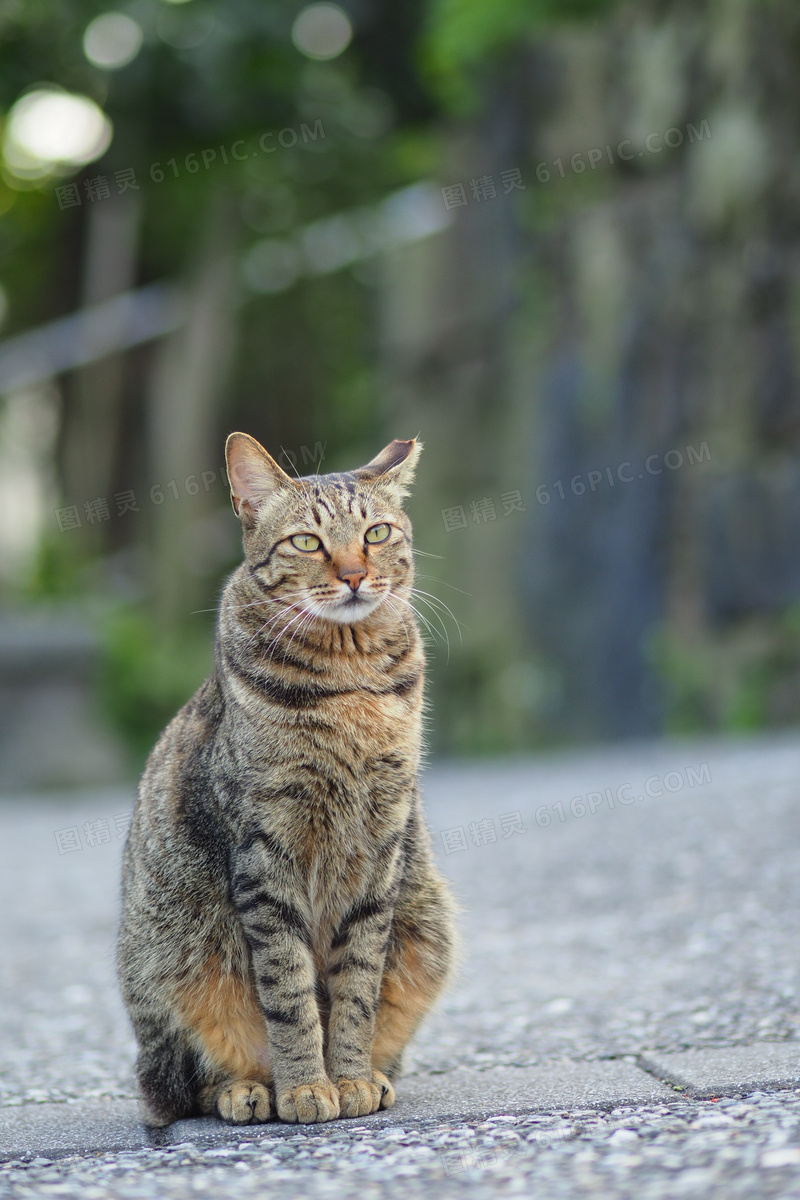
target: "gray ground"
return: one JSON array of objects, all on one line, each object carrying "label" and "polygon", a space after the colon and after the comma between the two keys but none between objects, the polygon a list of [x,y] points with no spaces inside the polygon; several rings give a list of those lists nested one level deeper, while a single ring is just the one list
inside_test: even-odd
[{"label": "gray ground", "polygon": [[[158,1179],[159,1194],[280,1195],[382,1195],[401,1182],[405,1194],[647,1197],[800,1195],[800,1056],[797,951],[800,916],[800,739],[786,737],[743,744],[685,742],[515,762],[437,767],[426,774],[428,816],[442,864],[463,904],[464,962],[460,976],[416,1041],[392,1120],[371,1118],[317,1129],[229,1129],[214,1122],[187,1122],[185,1143],[96,1153],[116,1143],[68,1138],[59,1153],[82,1152],[50,1162],[56,1142],[39,1131],[59,1117],[81,1127],[79,1099],[131,1121],[133,1046],[113,980],[113,947],[120,848],[115,819],[131,809],[131,794],[0,803],[4,832],[0,853],[0,915],[4,951],[0,965],[0,1131],[5,1113],[12,1160],[0,1168],[0,1195],[140,1196]],[[55,832],[76,826],[84,848],[60,854]],[[83,823],[107,822],[110,841],[87,847]],[[680,1056],[691,1047],[710,1049],[707,1056]]]}]

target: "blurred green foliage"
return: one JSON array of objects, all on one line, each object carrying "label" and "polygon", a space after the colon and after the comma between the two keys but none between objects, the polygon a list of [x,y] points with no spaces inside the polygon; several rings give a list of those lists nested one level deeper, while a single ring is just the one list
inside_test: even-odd
[{"label": "blurred green foliage", "polygon": [[446,106],[457,114],[465,115],[476,111],[484,99],[484,86],[497,77],[499,64],[516,45],[529,43],[538,32],[560,22],[598,17],[619,0],[493,0],[432,0],[421,55],[423,72]]},{"label": "blurred green foliage", "polygon": [[213,668],[213,633],[209,620],[199,617],[175,631],[163,632],[140,608],[120,607],[109,614],[103,625],[101,639],[103,662],[99,683],[99,698],[102,710],[125,739],[131,754],[132,768],[139,771],[159,734]]},{"label": "blurred green foliage", "polygon": [[693,734],[707,732],[739,733],[796,724],[800,670],[800,605],[794,604],[775,614],[759,614],[706,634],[702,639],[683,637],[663,626],[654,632],[647,647],[647,656],[663,688],[665,708],[664,731],[674,734]]}]

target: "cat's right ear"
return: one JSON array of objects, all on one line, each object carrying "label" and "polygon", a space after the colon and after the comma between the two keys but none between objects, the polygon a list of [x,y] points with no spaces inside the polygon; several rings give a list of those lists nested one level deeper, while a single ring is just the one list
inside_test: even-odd
[{"label": "cat's right ear", "polygon": [[294,487],[293,481],[258,442],[249,435],[235,431],[228,436],[225,449],[227,472],[231,490],[231,498],[234,510],[245,526],[253,526],[259,506],[279,489],[286,487]]}]

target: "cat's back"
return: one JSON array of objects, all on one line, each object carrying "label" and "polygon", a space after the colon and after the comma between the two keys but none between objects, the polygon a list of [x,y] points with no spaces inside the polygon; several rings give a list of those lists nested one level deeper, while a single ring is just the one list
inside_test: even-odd
[{"label": "cat's back", "polygon": [[174,796],[197,780],[198,772],[207,772],[217,757],[220,730],[225,708],[223,694],[215,672],[198,689],[163,730],[148,758],[139,788],[139,804],[144,805],[162,795],[168,793]]},{"label": "cat's back", "polygon": [[220,827],[212,797],[215,766],[220,758],[221,739],[220,734],[225,705],[217,675],[213,674],[201,686],[164,729],[149,756],[139,785],[132,823],[125,848],[123,882],[129,888],[137,872],[144,870],[149,873],[163,866],[165,879],[179,880],[175,867],[180,858],[187,858],[207,867],[220,862]]}]

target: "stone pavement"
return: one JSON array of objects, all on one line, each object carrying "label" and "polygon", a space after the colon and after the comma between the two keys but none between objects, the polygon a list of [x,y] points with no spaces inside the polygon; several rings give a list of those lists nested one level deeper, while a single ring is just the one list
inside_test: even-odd
[{"label": "stone pavement", "polygon": [[182,1122],[157,1135],[139,1125],[131,1076],[134,1049],[113,976],[113,948],[121,841],[132,793],[0,801],[4,835],[0,849],[0,1161],[0,1194],[140,1195],[154,1169],[167,1196],[210,1190],[238,1195],[263,1184],[279,1194],[339,1195],[357,1186],[379,1196],[401,1177],[408,1194],[494,1195],[510,1189],[540,1195],[800,1195],[800,1056],[797,947],[800,922],[800,739],[787,736],[746,742],[673,742],[519,760],[436,766],[425,777],[428,818],[440,859],[463,905],[463,964],[459,977],[417,1037],[391,1112],[320,1128],[229,1127],[210,1119]]}]

